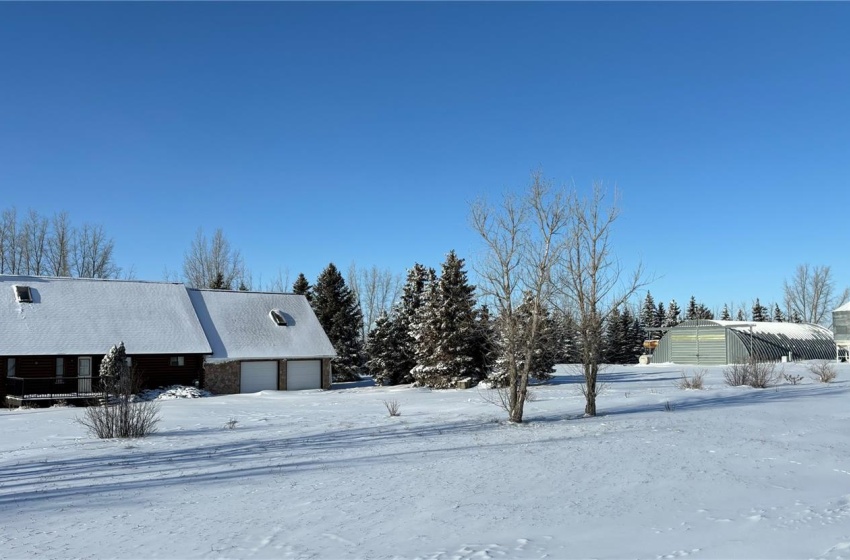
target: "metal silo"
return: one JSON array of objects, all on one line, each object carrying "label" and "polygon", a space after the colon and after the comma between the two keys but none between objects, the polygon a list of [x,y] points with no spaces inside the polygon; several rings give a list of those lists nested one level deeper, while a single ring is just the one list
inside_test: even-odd
[{"label": "metal silo", "polygon": [[833,311],[833,329],[836,347],[836,354],[839,359],[847,360],[850,355],[850,301]]}]

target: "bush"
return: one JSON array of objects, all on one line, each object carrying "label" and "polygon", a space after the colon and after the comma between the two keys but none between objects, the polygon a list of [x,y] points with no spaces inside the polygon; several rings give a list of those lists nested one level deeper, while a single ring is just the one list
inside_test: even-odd
[{"label": "bush", "polygon": [[159,405],[154,401],[135,402],[134,396],[141,384],[141,376],[136,367],[128,367],[123,343],[113,347],[102,361],[100,370],[101,386],[104,395],[99,404],[88,407],[82,417],[76,420],[91,433],[100,439],[143,437],[155,432],[159,419]]},{"label": "bush", "polygon": [[803,377],[802,375],[787,374],[783,374],[783,379],[787,382],[793,385],[795,385],[802,381]]},{"label": "bush", "polygon": [[775,385],[784,372],[776,372],[776,364],[772,362],[767,362],[751,359],[744,363],[732,364],[724,370],[724,377],[727,384],[733,386],[749,386],[755,388],[766,388]]},{"label": "bush", "polygon": [[694,373],[689,379],[683,371],[681,379],[675,385],[680,389],[689,389],[702,390],[704,387],[703,381],[706,374],[706,370],[701,370]]},{"label": "bush", "polygon": [[400,416],[400,406],[398,400],[392,400],[390,401],[383,401],[386,408],[390,417]]},{"label": "bush", "polygon": [[822,383],[829,383],[836,379],[837,373],[834,364],[829,361],[824,360],[822,361],[813,362],[808,365],[808,369],[813,376],[813,379]]}]

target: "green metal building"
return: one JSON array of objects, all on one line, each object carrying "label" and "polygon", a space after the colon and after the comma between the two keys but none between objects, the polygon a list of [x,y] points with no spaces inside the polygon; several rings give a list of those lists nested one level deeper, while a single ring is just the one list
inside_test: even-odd
[{"label": "green metal building", "polygon": [[750,322],[703,320],[693,320],[684,322],[666,331],[655,349],[652,359],[653,363],[668,363],[703,365],[722,365],[747,362],[752,356],[761,361],[836,359],[835,340],[831,331],[818,325],[780,322]]},{"label": "green metal building", "polygon": [[850,302],[848,302],[833,311],[833,326],[836,349],[836,358],[846,360],[850,355]]}]

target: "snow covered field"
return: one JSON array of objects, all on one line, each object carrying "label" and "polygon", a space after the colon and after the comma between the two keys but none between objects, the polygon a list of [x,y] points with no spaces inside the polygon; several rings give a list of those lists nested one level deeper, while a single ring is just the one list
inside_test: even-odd
[{"label": "snow covered field", "polygon": [[[742,558],[850,558],[850,364],[840,364],[837,383],[813,384],[803,364],[792,364],[785,371],[806,375],[805,382],[762,390],[725,386],[721,367],[708,368],[707,391],[683,391],[673,386],[684,366],[611,366],[604,377],[608,385],[599,402],[600,417],[582,419],[583,399],[576,378],[564,367],[552,384],[535,388],[536,400],[526,406],[526,425],[508,425],[502,411],[486,401],[478,389],[437,391],[401,387],[339,386],[335,390],[226,396],[162,401],[160,432],[144,440],[108,441],[92,439],[75,420],[81,409],[0,410],[0,558]],[[402,416],[388,417],[384,400],[398,400]]]}]

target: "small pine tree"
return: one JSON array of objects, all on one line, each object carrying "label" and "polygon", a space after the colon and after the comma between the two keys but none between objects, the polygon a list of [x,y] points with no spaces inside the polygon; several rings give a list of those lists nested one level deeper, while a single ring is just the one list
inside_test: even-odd
[{"label": "small pine tree", "polygon": [[565,312],[557,311],[552,317],[554,332],[553,336],[555,340],[553,345],[556,349],[555,363],[564,364],[578,363],[579,359],[577,348],[577,329],[576,324],[572,316]]},{"label": "small pine tree", "polygon": [[736,315],[736,321],[746,321],[747,319],[743,309],[739,308]]},{"label": "small pine tree", "polygon": [[649,337],[657,338],[658,334],[658,331],[651,331],[652,328],[661,326],[661,324],[656,322],[657,316],[657,309],[654,300],[649,291],[648,291],[645,298],[643,306],[641,309],[639,319],[642,326]]},{"label": "small pine tree", "polygon": [[672,299],[669,304],[664,322],[661,326],[668,327],[673,327],[679,324],[681,315],[680,309],[675,299]]},{"label": "small pine tree", "polygon": [[[539,381],[546,381],[551,379],[558,354],[556,330],[554,323],[545,307],[542,311],[534,338],[529,370],[529,376]],[[495,386],[504,387],[509,385],[508,356],[510,351],[503,342],[505,338],[502,334],[509,326],[506,318],[500,318],[497,322],[499,334],[494,367],[488,378]],[[517,307],[513,318],[515,327],[521,335],[521,339],[528,340],[531,335],[534,301],[528,294],[521,305]],[[515,361],[517,369],[523,369],[526,365],[526,356],[524,350],[516,350],[515,355]],[[523,342],[519,347],[525,347],[527,343]]]},{"label": "small pine tree", "polygon": [[714,316],[713,312],[706,306],[702,302],[697,306],[696,317],[698,319],[713,320]]},{"label": "small pine tree", "polygon": [[419,316],[424,300],[424,293],[430,282],[435,281],[435,271],[416,262],[413,267],[408,270],[406,280],[402,290],[402,294],[394,319],[401,333],[399,337],[400,353],[402,361],[399,367],[400,375],[399,383],[412,383],[414,379],[411,372],[417,363],[415,355],[416,341],[413,335],[413,326]]},{"label": "small pine tree", "polygon": [[363,352],[360,327],[362,323],[362,317],[358,303],[353,293],[347,286],[343,277],[334,264],[330,263],[320,275],[314,288],[312,305],[315,313],[337,353],[337,357],[333,363],[334,381],[352,381],[359,379],[358,372],[363,364]]},{"label": "small pine tree", "polygon": [[793,311],[790,318],[790,322],[796,323],[799,324],[803,323],[803,319],[802,318],[797,311]]},{"label": "small pine tree", "polygon": [[752,308],[752,320],[755,322],[765,322],[769,321],[769,317],[767,313],[767,309],[760,304],[759,298],[756,298]]},{"label": "small pine tree", "polygon": [[[659,302],[657,308],[655,315],[655,327],[661,327],[665,326],[666,312],[663,302]],[[653,338],[660,339],[662,335],[662,331],[654,331]]]},{"label": "small pine tree", "polygon": [[293,284],[292,289],[293,293],[297,295],[304,295],[308,301],[312,302],[312,293],[313,289],[307,280],[303,273],[299,273],[299,274],[296,280]]},{"label": "small pine tree", "polygon": [[245,284],[244,280],[240,280],[240,283],[238,289],[240,291],[249,291],[249,289],[247,285]]},{"label": "small pine tree", "polygon": [[686,313],[686,320],[694,320],[698,319],[698,312],[697,303],[695,297],[692,295],[689,301]]},{"label": "small pine tree", "polygon": [[725,321],[730,321],[731,319],[731,315],[727,305],[725,303],[724,305],[721,313],[720,320]]},{"label": "small pine tree", "polygon": [[773,321],[776,322],[785,322],[786,318],[778,306],[778,304],[774,304],[773,315]]},{"label": "small pine tree", "polygon": [[375,326],[370,333],[366,347],[366,352],[370,359],[365,363],[373,377],[376,385],[397,385],[405,373],[399,368],[404,367],[403,347],[399,340],[404,333],[400,331],[398,323],[389,316],[386,312],[382,312],[376,322]]},{"label": "small pine tree", "polygon": [[215,276],[211,282],[209,286],[210,289],[215,289],[230,290],[231,286],[225,282],[224,276],[222,272],[217,272]]}]

